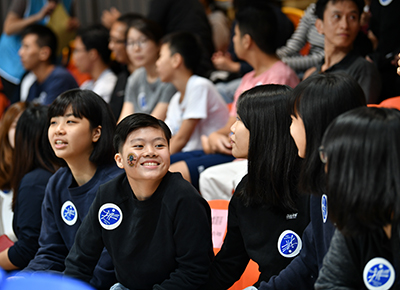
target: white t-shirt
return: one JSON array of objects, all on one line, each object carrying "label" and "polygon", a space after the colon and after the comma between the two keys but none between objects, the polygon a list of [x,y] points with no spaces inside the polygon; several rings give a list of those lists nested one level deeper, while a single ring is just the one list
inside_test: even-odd
[{"label": "white t-shirt", "polygon": [[80,87],[80,89],[92,90],[94,92],[100,96],[108,103],[110,102],[112,93],[114,89],[115,85],[117,81],[117,76],[109,69],[105,69],[96,81],[90,80],[85,81]]},{"label": "white t-shirt", "polygon": [[187,143],[182,150],[183,152],[203,149],[202,148],[201,141],[201,135],[208,135],[224,126],[228,120],[229,116],[227,105],[220,95],[211,81],[205,78],[195,75],[191,76],[186,85],[185,95],[182,102],[178,103],[182,94],[178,91],[172,98],[169,105],[165,122],[169,126],[174,136],[179,130],[183,120],[190,119],[201,119],[196,127]]}]

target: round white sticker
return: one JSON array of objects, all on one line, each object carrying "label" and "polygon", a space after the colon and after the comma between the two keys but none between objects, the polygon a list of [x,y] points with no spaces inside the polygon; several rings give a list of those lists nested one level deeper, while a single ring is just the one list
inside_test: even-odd
[{"label": "round white sticker", "polygon": [[324,194],[321,199],[321,208],[323,223],[326,223],[328,216],[328,206],[327,195]]},{"label": "round white sticker", "polygon": [[382,6],[386,6],[390,4],[393,0],[379,0],[379,1]]},{"label": "round white sticker", "polygon": [[123,217],[123,215],[121,209],[116,205],[111,203],[107,203],[103,205],[102,205],[100,209],[99,208],[98,218],[101,225],[104,229],[108,230],[112,230],[116,228],[121,224]]},{"label": "round white sticker", "polygon": [[375,290],[385,290],[391,288],[395,280],[395,271],[393,267],[390,262],[383,258],[379,257],[370,260],[366,265],[363,272],[363,280],[365,285],[368,289]]},{"label": "round white sticker", "polygon": [[61,216],[63,220],[67,225],[71,226],[75,224],[77,220],[78,216],[78,213],[76,208],[74,204],[70,201],[66,201],[63,205],[61,209]]},{"label": "round white sticker", "polygon": [[294,256],[298,255],[302,247],[302,242],[299,236],[294,231],[290,230],[285,230],[280,236],[278,240],[278,245],[277,243],[279,253],[284,257],[289,258],[296,257]]}]

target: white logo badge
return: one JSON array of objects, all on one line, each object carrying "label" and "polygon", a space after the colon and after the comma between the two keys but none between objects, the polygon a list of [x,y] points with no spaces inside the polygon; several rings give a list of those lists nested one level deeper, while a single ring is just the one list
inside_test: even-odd
[{"label": "white logo badge", "polygon": [[302,242],[299,236],[295,232],[290,230],[285,230],[280,236],[278,242],[278,250],[281,255],[287,258],[291,258],[294,257],[299,254],[300,251],[302,247]]},{"label": "white logo badge", "polygon": [[101,225],[104,229],[108,230],[112,230],[116,228],[121,224],[123,216],[122,213],[121,209],[116,205],[111,203],[107,203],[107,204],[102,205],[100,209],[99,208],[98,218]]},{"label": "white logo badge", "polygon": [[63,205],[61,209],[61,216],[63,220],[67,225],[71,226],[75,224],[77,220],[78,216],[78,213],[76,208],[74,204],[70,201],[66,201]]},{"label": "white logo badge", "polygon": [[366,265],[363,272],[363,278],[365,286],[369,289],[376,290],[385,290],[391,288],[395,280],[395,272],[393,267],[390,262],[383,258],[379,257],[370,260]]},{"label": "white logo badge", "polygon": [[328,199],[326,195],[324,194],[321,199],[321,208],[323,223],[326,223],[328,216],[328,203],[327,199]]},{"label": "white logo badge", "polygon": [[379,1],[382,6],[386,6],[390,4],[393,0],[379,0]]}]

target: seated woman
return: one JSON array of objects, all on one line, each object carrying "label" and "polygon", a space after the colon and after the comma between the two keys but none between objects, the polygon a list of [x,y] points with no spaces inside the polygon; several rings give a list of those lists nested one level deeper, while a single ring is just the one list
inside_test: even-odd
[{"label": "seated woman", "polygon": [[125,99],[119,119],[120,122],[124,117],[133,113],[148,113],[161,120],[165,120],[169,102],[176,91],[175,87],[171,83],[162,82],[156,69],[156,62],[159,56],[161,42],[162,31],[158,24],[146,19],[139,19],[132,22],[128,30],[126,47],[128,56],[130,60],[137,68],[129,77],[125,90]]},{"label": "seated woman", "polygon": [[38,241],[42,222],[41,213],[41,207],[45,192],[45,189],[49,179],[56,170],[57,159],[48,141],[47,134],[47,107],[41,106],[33,106],[26,109],[22,114],[18,121],[15,133],[15,145],[11,177],[11,187],[13,191],[13,195],[12,208],[14,212],[13,223],[13,229],[18,241],[12,246],[4,250],[0,254],[0,267],[6,270],[24,269],[34,257],[39,247]]},{"label": "seated woman", "polygon": [[302,247],[301,235],[309,222],[309,197],[305,195],[300,195],[296,188],[300,162],[295,144],[289,132],[291,120],[287,107],[291,88],[281,85],[260,85],[245,92],[240,96],[237,107],[237,121],[231,126],[232,134],[231,139],[233,155],[237,158],[248,158],[248,173],[238,185],[229,205],[228,224],[227,234],[221,249],[216,256],[211,266],[209,279],[202,289],[227,289],[239,279],[244,271],[250,259],[254,260],[259,266],[260,274],[259,281],[267,280],[273,275],[277,274],[290,263],[293,258],[298,255]]},{"label": "seated woman", "polygon": [[314,289],[398,289],[399,253],[399,231],[400,157],[399,153],[400,143],[400,114],[398,110],[379,108],[360,108],[348,112],[338,117],[328,128],[324,135],[320,149],[321,160],[325,165],[327,176],[329,215],[332,221],[336,223],[337,229],[332,239],[330,248],[324,259],[322,268]]}]

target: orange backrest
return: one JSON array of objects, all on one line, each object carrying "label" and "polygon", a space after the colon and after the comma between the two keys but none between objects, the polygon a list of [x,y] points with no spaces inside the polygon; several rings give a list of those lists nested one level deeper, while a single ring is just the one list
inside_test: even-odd
[{"label": "orange backrest", "polygon": [[[212,235],[213,241],[214,253],[217,254],[221,247],[226,233],[229,201],[227,200],[208,200],[211,210],[212,224]],[[253,285],[256,281],[257,283],[260,273],[258,269],[258,264],[251,260],[250,261],[241,277],[229,290],[241,290],[247,287]]]},{"label": "orange backrest", "polygon": [[300,21],[304,14],[304,10],[298,8],[290,7],[282,7],[282,12],[290,19],[294,26],[294,29],[296,29]]},{"label": "orange backrest", "polygon": [[377,107],[394,108],[400,110],[400,96],[396,96],[398,97],[394,97],[387,99],[383,100],[380,104],[376,105],[377,104],[368,104],[369,107]]},{"label": "orange backrest", "polygon": [[6,109],[10,104],[10,102],[8,98],[6,96],[2,91],[3,91],[3,86],[0,79],[0,119],[1,119],[3,114]]}]

